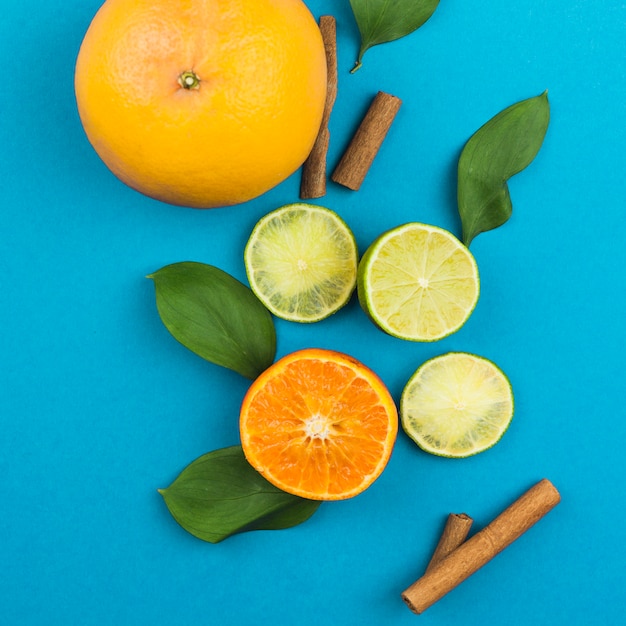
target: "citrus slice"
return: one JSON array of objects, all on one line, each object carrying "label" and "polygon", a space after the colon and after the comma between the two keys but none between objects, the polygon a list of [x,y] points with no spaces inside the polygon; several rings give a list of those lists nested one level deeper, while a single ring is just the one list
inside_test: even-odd
[{"label": "citrus slice", "polygon": [[254,228],[245,249],[244,256],[246,271],[251,288],[257,296],[274,315],[287,320],[301,322],[315,322],[330,316],[346,304],[355,290],[358,254],[354,235],[346,224],[335,212],[323,207],[302,203],[296,203],[281,207],[262,218]]},{"label": "citrus slice", "polygon": [[395,404],[388,390],[376,374],[354,358],[334,351],[319,349],[304,349],[282,358],[269,368],[252,384],[243,401],[240,417],[240,429],[242,446],[248,462],[270,482],[286,492],[313,500],[339,500],[352,497],[362,492],[378,478],[389,460],[398,430],[398,416]]},{"label": "citrus slice", "polygon": [[403,429],[422,449],[435,455],[460,458],[477,454],[491,447],[498,442],[510,424],[513,415],[514,403],[511,385],[504,373],[492,362],[482,357],[466,353],[452,352],[431,359],[418,368],[407,384],[402,394],[400,408]]},{"label": "citrus slice", "polygon": [[395,228],[378,237],[363,255],[358,270],[358,295],[361,306],[376,325],[389,334],[407,340],[428,342],[438,340],[455,332],[467,321],[477,302],[479,294],[479,278],[477,265],[468,248],[449,232],[440,228],[419,223],[409,223]]}]

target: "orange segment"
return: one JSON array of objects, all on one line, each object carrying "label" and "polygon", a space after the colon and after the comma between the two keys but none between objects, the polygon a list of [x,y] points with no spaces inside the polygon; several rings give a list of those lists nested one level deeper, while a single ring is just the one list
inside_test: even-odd
[{"label": "orange segment", "polygon": [[278,361],[256,379],[245,396],[241,409],[240,424],[242,447],[249,463],[270,482],[284,491],[306,498],[320,500],[337,500],[352,497],[362,492],[376,480],[387,464],[397,435],[398,421],[396,405],[384,384],[374,372],[352,357],[333,351],[318,349],[306,349],[291,354]]}]

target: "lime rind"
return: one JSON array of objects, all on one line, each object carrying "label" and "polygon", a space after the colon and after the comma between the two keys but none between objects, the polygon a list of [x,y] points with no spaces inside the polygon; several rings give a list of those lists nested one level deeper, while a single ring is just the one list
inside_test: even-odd
[{"label": "lime rind", "polygon": [[394,228],[381,235],[369,246],[358,265],[357,292],[360,305],[372,322],[389,335],[406,340],[420,342],[434,342],[455,333],[466,323],[476,306],[480,291],[480,282],[477,264],[471,252],[452,234],[441,228],[416,222],[412,222]]},{"label": "lime rind", "polygon": [[306,203],[294,203],[279,208],[263,217],[255,226],[245,247],[244,258],[247,276],[252,290],[265,306],[276,316],[289,321],[308,323],[320,321],[335,313],[348,303],[356,287],[356,277],[358,261],[358,251],[354,235],[343,219],[330,209]]},{"label": "lime rind", "polygon": [[403,430],[422,450],[434,455],[455,458],[464,458],[481,453],[498,443],[510,425],[514,411],[514,397],[510,381],[501,369],[490,360],[470,353],[460,352],[450,352],[427,361],[417,369],[404,388],[400,402],[400,413]]}]

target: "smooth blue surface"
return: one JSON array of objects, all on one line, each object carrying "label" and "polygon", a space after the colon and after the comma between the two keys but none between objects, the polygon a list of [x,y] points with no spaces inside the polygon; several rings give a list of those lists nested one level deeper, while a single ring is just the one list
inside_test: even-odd
[{"label": "smooth blue surface", "polygon": [[[452,350],[471,351],[496,361],[512,379],[517,412],[509,432],[495,448],[465,461],[427,456],[401,433],[387,471],[367,492],[349,501],[324,504],[310,521],[289,531],[248,533],[213,546],[195,539],[175,524],[155,489],[167,486],[184,466],[206,451],[238,443],[237,412],[248,381],[199,359],[172,339],[159,320],[147,274],[170,262],[191,260],[214,264],[245,281],[242,248],[256,220],[272,209],[298,199],[299,173],[259,199],[238,207],[204,212],[167,206],[130,191],[107,170],[87,142],[76,114],[72,71],[78,48],[99,0],[5,2],[0,30],[3,77],[1,115],[0,306],[0,623],[4,625],[345,625],[428,624],[611,625],[624,623],[624,498],[626,423],[624,406],[626,174],[626,4],[607,0],[442,1],[429,23],[408,38],[369,50],[359,73],[350,75],[359,39],[348,0],[308,0],[313,14],[334,13],[338,22],[340,85],[331,125],[330,167],[335,166],[373,95],[380,89],[401,97],[404,104],[360,192],[351,192],[332,183],[320,203],[336,210],[353,227],[361,252],[383,230],[408,221],[424,221],[458,232],[455,168],[462,145],[476,129],[504,107],[548,89],[553,118],[542,150],[529,168],[510,181],[514,217],[500,229],[479,236],[472,245],[482,275],[482,298],[464,329],[437,344],[411,344],[377,332],[354,301],[331,319],[308,327],[277,321],[279,356],[312,345],[348,352],[377,370],[397,400],[406,381],[424,359]],[[399,593],[423,572],[448,512],[468,512],[479,530],[528,487],[545,476],[561,490],[562,503],[518,541],[420,617],[411,614]]]}]

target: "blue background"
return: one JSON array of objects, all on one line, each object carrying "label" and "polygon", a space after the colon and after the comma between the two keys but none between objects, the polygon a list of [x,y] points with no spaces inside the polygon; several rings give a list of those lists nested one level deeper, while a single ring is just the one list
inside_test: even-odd
[{"label": "blue background", "polygon": [[[1,108],[0,309],[0,624],[158,625],[427,624],[623,624],[626,603],[623,586],[625,441],[624,366],[626,186],[626,4],[607,0],[443,1],[429,22],[407,38],[369,50],[360,71],[351,76],[359,35],[347,0],[308,0],[313,14],[334,14],[338,24],[340,90],[331,121],[330,168],[336,163],[377,90],[399,95],[404,104],[361,190],[355,193],[332,183],[320,203],[337,211],[352,226],[361,251],[383,230],[411,220],[431,223],[461,234],[456,204],[456,165],[461,148],[474,131],[507,105],[549,90],[552,118],[543,148],[530,167],[509,181],[515,214],[503,228],[479,236],[471,245],[481,270],[482,294],[472,318],[457,334],[435,344],[413,344],[386,336],[371,325],[355,301],[329,320],[306,326],[277,321],[278,356],[313,345],[351,353],[378,372],[397,400],[411,373],[427,358],[452,350],[470,351],[495,360],[512,379],[517,411],[509,431],[494,449],[462,461],[425,455],[402,432],[385,473],[368,491],[349,501],[324,504],[307,523],[286,531],[241,534],[215,546],[187,535],[171,518],[159,494],[191,460],[210,450],[238,443],[237,412],[249,381],[192,355],[168,334],[155,312],[153,284],[144,276],[169,263],[188,259],[213,264],[246,281],[241,252],[254,223],[269,210],[298,199],[299,172],[261,198],[237,207],[204,212],[173,207],[145,198],[121,184],[94,154],[79,124],[73,92],[73,70],[78,47],[100,0],[6,2],[0,27],[0,56],[4,65]],[[479,530],[526,489],[547,476],[563,494],[561,504],[509,548],[420,617],[411,614],[399,593],[422,573],[449,512],[468,512]]]}]

